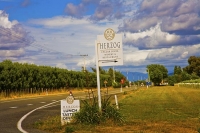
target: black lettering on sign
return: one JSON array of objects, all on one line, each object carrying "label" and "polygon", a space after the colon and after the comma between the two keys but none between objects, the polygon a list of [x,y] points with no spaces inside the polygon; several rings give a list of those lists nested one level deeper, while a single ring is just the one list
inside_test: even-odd
[{"label": "black lettering on sign", "polygon": [[99,45],[100,50],[113,49],[114,48],[115,49],[119,49],[121,46],[120,42],[110,42],[108,43],[100,43],[96,44]]},{"label": "black lettering on sign", "polygon": [[63,110],[63,112],[77,112],[79,110],[75,109],[65,109],[67,110]]}]

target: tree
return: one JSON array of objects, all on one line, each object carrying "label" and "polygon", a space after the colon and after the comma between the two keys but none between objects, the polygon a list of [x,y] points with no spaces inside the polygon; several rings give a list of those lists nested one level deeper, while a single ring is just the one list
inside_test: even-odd
[{"label": "tree", "polygon": [[168,83],[170,86],[174,86],[175,80],[175,79],[174,75],[170,76],[168,78]]},{"label": "tree", "polygon": [[190,76],[187,72],[183,71],[181,74],[181,81],[190,80],[191,78],[191,74]]},{"label": "tree", "polygon": [[190,77],[191,77],[192,80],[199,79],[200,77],[194,73],[192,73]]},{"label": "tree", "polygon": [[175,66],[174,69],[174,82],[177,83],[182,81],[182,70],[180,66]]},{"label": "tree", "polygon": [[184,68],[185,71],[190,74],[194,74],[200,77],[200,57],[192,56],[190,56],[188,60],[188,64],[190,64]]},{"label": "tree", "polygon": [[[46,90],[60,89],[64,87],[72,87],[74,88],[79,87],[83,88],[84,87],[93,87],[93,88],[97,86],[96,73],[87,71],[87,69],[85,72],[79,71],[69,71],[66,69],[62,69],[54,67],[46,66],[39,66],[32,64],[24,64],[16,62],[14,64],[13,62],[9,60],[4,60],[6,61],[0,62],[0,92],[4,91],[9,95],[10,92],[25,92],[31,93],[42,92]],[[107,71],[100,67],[100,76],[101,86],[103,86],[106,79],[107,83],[107,87],[112,85],[112,81],[113,75],[109,74],[110,72]],[[120,83],[120,80],[125,77],[119,72],[116,72],[116,82]],[[94,72],[97,69],[93,69]]]},{"label": "tree", "polygon": [[178,74],[178,75],[182,73],[182,68],[179,66],[175,66],[174,69],[174,75],[177,74]]},{"label": "tree", "polygon": [[165,66],[158,64],[150,64],[152,65],[148,65],[147,68],[147,73],[149,70],[150,81],[151,81],[156,85],[160,85],[161,81],[166,78],[168,77],[168,71],[165,67]]},{"label": "tree", "polygon": [[[99,73],[102,74],[106,74],[106,71],[101,67],[99,67]],[[91,67],[92,71],[96,73],[96,68]]]}]

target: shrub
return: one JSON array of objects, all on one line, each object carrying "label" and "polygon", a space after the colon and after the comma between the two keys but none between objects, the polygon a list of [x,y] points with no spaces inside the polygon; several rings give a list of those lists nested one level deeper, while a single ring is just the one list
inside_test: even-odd
[{"label": "shrub", "polygon": [[124,91],[124,95],[128,94],[126,93],[128,92]]},{"label": "shrub", "polygon": [[168,79],[168,83],[170,86],[174,86],[175,81],[175,77],[173,76],[169,76]]},{"label": "shrub", "polygon": [[104,98],[102,101],[102,120],[111,120],[117,123],[118,122],[124,122],[123,117],[117,108],[114,107],[116,106],[112,106],[110,100],[109,101],[110,97],[106,98],[108,99]]},{"label": "shrub", "polygon": [[117,82],[112,82],[112,84],[113,88],[117,88],[121,87],[121,84]]},{"label": "shrub", "polygon": [[71,127],[67,126],[65,129],[65,133],[70,133],[74,132],[74,131],[73,127]]},{"label": "shrub", "polygon": [[123,118],[118,109],[116,109],[113,105],[112,107],[110,100],[109,102],[110,97],[102,99],[102,103],[101,110],[100,112],[98,105],[98,101],[96,97],[92,98],[94,99],[86,100],[84,100],[82,101],[83,105],[83,107],[81,107],[80,111],[74,115],[74,119],[75,123],[92,124],[101,124],[99,123],[104,122],[108,120],[109,120],[113,121],[117,123],[118,122],[123,122]]},{"label": "shrub", "polygon": [[200,127],[198,130],[198,133],[200,133]]}]

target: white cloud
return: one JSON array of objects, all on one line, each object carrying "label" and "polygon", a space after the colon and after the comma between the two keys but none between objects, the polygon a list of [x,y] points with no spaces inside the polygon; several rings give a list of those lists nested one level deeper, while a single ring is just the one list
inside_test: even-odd
[{"label": "white cloud", "polygon": [[124,51],[124,57],[123,61],[124,59],[124,64],[127,65],[131,65],[136,66],[143,65],[147,57],[149,52],[151,51],[147,50],[140,50],[138,51],[128,52]]},{"label": "white cloud", "polygon": [[96,62],[95,61],[95,56],[90,56],[92,57],[81,57],[78,62],[77,65],[77,66],[81,67],[80,68],[85,66],[86,68],[89,67],[95,67]]},{"label": "white cloud", "polygon": [[141,60],[145,60],[147,56],[149,51],[145,50],[147,51],[143,50],[139,50],[141,51],[137,51],[130,53],[126,53],[125,51],[124,55],[125,53],[124,60],[126,62],[132,62]]},{"label": "white cloud", "polygon": [[[41,63],[50,65],[55,66],[59,63],[65,63],[68,69],[75,69],[80,70],[84,63],[83,57],[78,55],[88,55],[85,59],[85,63],[86,67],[90,68],[95,66],[95,43],[94,43],[97,38],[96,36],[104,33],[105,29],[110,28],[114,29],[116,32],[120,20],[113,22],[106,20],[97,23],[93,23],[88,20],[88,17],[86,17],[79,19],[58,16],[58,17],[49,18],[45,19],[31,20],[27,22],[26,28],[35,39],[35,42],[28,49],[34,49],[34,54],[31,54],[30,57],[37,57],[37,59],[33,59],[35,63],[41,64]],[[39,25],[39,27],[35,27],[35,25]],[[36,60],[40,60],[40,62]],[[49,57],[48,55],[49,52]]]},{"label": "white cloud", "polygon": [[17,24],[19,23],[16,21],[16,20],[11,22],[11,21],[8,20],[8,16],[9,18],[8,13],[7,15],[4,11],[0,10],[0,26],[2,26],[4,28],[9,28],[9,29],[13,26]]},{"label": "white cloud", "polygon": [[[92,23],[88,21],[87,17],[80,19],[74,19],[66,17],[57,16],[59,17],[55,17],[46,19],[28,21],[32,24],[25,28],[30,30],[32,35],[34,35],[36,41],[35,43],[51,49],[49,53],[52,56],[48,55],[48,49],[46,55],[42,54],[40,56],[33,55],[38,58],[33,61],[38,64],[45,64],[49,65],[54,66],[61,63],[66,64],[67,68],[74,70],[79,70],[85,65],[88,70],[91,67],[95,67],[95,58],[94,41],[99,34],[103,34],[106,28],[110,27],[116,30],[121,21],[110,22],[106,20],[96,23]],[[185,59],[193,54],[189,51],[184,51],[184,46],[179,46],[180,44],[181,36],[162,31],[160,27],[161,23],[147,30],[134,33],[129,32],[125,32],[125,37],[123,38],[124,48],[124,65],[127,66],[128,65],[136,67],[141,66],[141,65],[145,67],[141,68],[134,69],[142,72],[145,71],[146,65],[156,63],[160,63],[158,62],[171,59],[171,62],[167,64],[169,64],[175,61]],[[83,57],[79,56],[73,56],[74,55],[79,55],[81,54],[88,54],[84,61]],[[44,28],[38,28],[34,27],[34,24],[39,24]],[[188,50],[194,51],[195,48],[187,47]],[[147,49],[146,50],[138,50],[137,48]],[[62,52],[59,55],[56,51]],[[61,20],[66,21],[62,24]],[[173,45],[177,43],[177,47]],[[72,54],[72,56],[68,56],[68,54]],[[40,62],[36,61],[40,58]],[[152,50],[147,50],[150,48]],[[195,54],[196,52],[192,53]]]},{"label": "white cloud", "polygon": [[25,52],[24,49],[20,48],[21,49],[13,50],[0,50],[0,57],[5,57],[3,58],[10,57],[18,57],[24,55]]},{"label": "white cloud", "polygon": [[[16,60],[16,62],[18,62],[24,64],[24,63],[28,63],[28,64],[35,64],[34,62],[31,61],[28,61],[28,60]],[[15,60],[14,60],[15,61]]]},{"label": "white cloud", "polygon": [[121,27],[121,31],[122,31],[125,30],[123,31],[136,32],[143,31],[150,28],[151,27],[152,27],[156,26],[159,21],[160,20],[156,17],[144,17],[146,18],[142,18],[136,19],[137,18],[129,19],[131,18],[124,20],[123,27]]},{"label": "white cloud", "polygon": [[59,63],[55,65],[57,66],[56,67],[60,68],[67,69],[67,66],[63,63]]},{"label": "white cloud", "polygon": [[[156,63],[167,65],[171,67],[178,63],[187,64],[187,58],[192,55],[199,55],[200,47],[200,35],[199,37],[200,21],[199,15],[200,7],[199,0],[133,0],[135,1],[125,0],[114,1],[106,0],[83,0],[79,3],[73,4],[68,4],[65,11],[70,16],[55,16],[50,18],[32,19],[22,24],[26,25],[25,29],[29,31],[31,36],[35,37],[35,42],[29,47],[30,43],[24,43],[30,39],[26,36],[27,32],[21,27],[17,21],[9,21],[8,15],[1,11],[0,12],[0,26],[2,26],[0,30],[0,56],[7,57],[16,60],[17,56],[19,61],[35,62],[34,64],[56,66],[76,70],[80,70],[84,63],[88,69],[95,66],[95,56],[94,42],[96,39],[97,35],[102,35],[107,28],[113,28],[117,33],[121,33],[125,35],[123,39],[124,57],[124,65],[116,69],[124,70],[124,66],[129,67],[130,71],[133,67],[140,71],[144,72],[146,65]],[[95,7],[90,13],[86,13],[86,9],[91,5]],[[81,54],[88,54],[88,57],[84,61],[83,57],[77,55]],[[6,29],[9,34],[4,34],[7,32],[1,32]],[[91,19],[96,20],[95,22],[91,22]]]},{"label": "white cloud", "polygon": [[147,57],[148,60],[172,60],[170,61],[174,62],[172,61],[182,59],[187,60],[190,56],[195,55],[200,55],[199,52],[200,48],[200,44],[196,44],[198,45],[188,46],[174,46],[170,48],[164,48],[150,51]]},{"label": "white cloud", "polygon": [[196,11],[200,10],[200,7],[199,0],[194,0],[190,1],[192,0],[188,0],[186,1],[181,3],[180,6],[179,6],[174,14],[176,15],[174,16],[178,16],[182,14],[186,14],[194,12],[198,12]]},{"label": "white cloud", "polygon": [[9,15],[0,10],[0,56],[1,58],[12,57],[18,57],[23,55],[24,53],[24,48],[29,45],[33,42],[33,38],[28,35],[28,34],[22,26],[16,21],[9,21],[8,16]]},{"label": "white cloud", "polygon": [[40,25],[45,26],[49,28],[52,27],[52,28],[55,27],[53,28],[58,27],[63,27],[71,25],[79,25],[84,24],[82,25],[86,24],[90,24],[88,23],[90,22],[85,19],[80,19],[68,17],[61,16],[57,16],[52,18],[36,19],[33,19],[28,21],[28,23],[35,25]]},{"label": "white cloud", "polygon": [[179,17],[169,18],[164,20],[162,25],[162,29],[165,31],[171,31],[182,30],[186,29],[191,30],[196,30],[195,28],[196,26],[200,26],[200,18],[198,14],[194,13],[189,13],[191,14],[185,14],[177,16]]},{"label": "white cloud", "polygon": [[160,24],[155,25],[157,26],[151,28],[148,30],[140,32],[134,33],[129,33],[131,32],[125,33],[124,43],[131,46],[138,47],[140,49],[152,49],[166,47],[170,47],[172,46],[180,40],[180,36],[161,31]]},{"label": "white cloud", "polygon": [[168,32],[180,35],[180,33],[189,35],[198,34],[200,33],[199,26],[200,28],[200,16],[199,18],[200,7],[199,0],[169,0],[161,0],[163,1],[157,0],[143,0],[139,9],[135,14],[129,17],[124,21],[123,26],[120,27],[120,31],[132,32],[144,31],[148,30],[153,27],[158,23],[162,22],[161,27],[163,28],[161,28],[163,32]]}]

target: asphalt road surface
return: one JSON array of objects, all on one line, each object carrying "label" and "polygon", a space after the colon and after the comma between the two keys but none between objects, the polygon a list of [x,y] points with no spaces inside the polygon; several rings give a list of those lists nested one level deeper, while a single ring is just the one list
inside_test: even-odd
[{"label": "asphalt road surface", "polygon": [[[58,115],[61,113],[60,106],[60,100],[66,99],[65,98],[69,95],[67,94],[58,94],[56,95],[50,95],[21,99],[23,98],[12,100],[8,100],[0,101],[0,133],[22,133],[20,132],[27,133],[46,133],[43,131],[41,131],[33,128],[33,124],[40,119],[50,116],[54,115]],[[80,92],[74,93],[75,98],[78,99],[82,99],[86,98],[86,96],[85,92],[81,91]],[[108,92],[109,94],[124,93],[119,90],[120,89],[116,89]],[[132,89],[130,88],[123,88],[123,91],[129,91]],[[95,92],[96,96],[97,95],[96,93],[98,92]],[[105,93],[105,89],[103,93]]]}]

